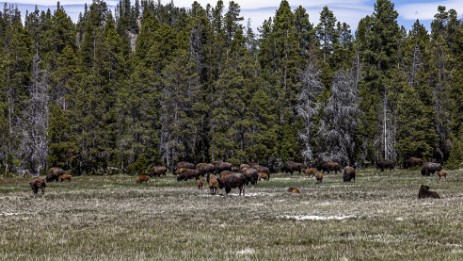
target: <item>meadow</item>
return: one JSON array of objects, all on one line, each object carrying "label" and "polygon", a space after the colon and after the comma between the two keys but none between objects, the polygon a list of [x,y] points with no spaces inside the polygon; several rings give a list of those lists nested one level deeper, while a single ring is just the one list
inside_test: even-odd
[{"label": "meadow", "polygon": [[[313,178],[279,173],[272,175],[270,181],[261,181],[255,186],[246,186],[245,196],[238,196],[235,188],[227,197],[221,189],[217,195],[211,195],[208,190],[197,190],[194,181],[177,182],[172,174],[158,178],[152,178],[148,183],[136,184],[135,177],[123,175],[74,177],[72,181],[49,183],[45,193],[34,196],[28,184],[30,178],[0,178],[0,260],[345,260],[463,260],[463,170],[449,171],[447,181],[439,180],[436,176],[424,177],[416,170],[400,170],[380,172],[374,169],[358,169],[356,183],[343,183],[341,174],[327,174],[321,184],[317,184]],[[442,199],[416,199],[421,184],[429,185]],[[301,194],[287,192],[288,187],[300,187]]]}]

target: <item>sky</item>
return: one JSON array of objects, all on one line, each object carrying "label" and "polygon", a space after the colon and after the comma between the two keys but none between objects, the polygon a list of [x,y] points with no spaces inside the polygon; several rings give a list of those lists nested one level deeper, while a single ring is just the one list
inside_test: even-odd
[{"label": "sky", "polygon": [[[359,20],[364,17],[373,13],[375,0],[287,0],[294,11],[300,5],[304,7],[309,14],[309,21],[315,25],[319,23],[319,13],[325,5],[333,12],[337,20],[341,22],[345,22],[350,25],[352,32],[356,30]],[[403,25],[406,29],[410,29],[413,24],[417,19],[429,29],[432,21],[439,5],[444,5],[447,9],[455,9],[460,20],[463,12],[463,0],[391,0],[395,8],[399,14],[398,21],[399,25]],[[264,20],[274,16],[281,0],[233,0],[241,6],[241,15],[245,19],[242,25],[247,26],[247,20],[250,19],[253,30],[257,33],[257,28],[262,25]],[[23,16],[25,14],[25,10],[34,11],[36,4],[40,10],[45,10],[49,8],[52,10],[56,9],[57,0],[41,0],[38,5],[38,0],[12,0],[7,3],[13,4],[17,4]],[[75,23],[80,12],[83,12],[83,7],[84,3],[92,4],[92,0],[61,0],[60,3]],[[190,8],[194,0],[173,0],[175,6]],[[214,0],[196,0],[204,7],[209,3],[214,7],[218,1]],[[110,7],[112,11],[119,1],[107,0],[105,1]],[[172,0],[160,0],[164,4],[168,3]],[[224,0],[226,8],[229,1]],[[0,2],[3,6],[4,2]]]}]

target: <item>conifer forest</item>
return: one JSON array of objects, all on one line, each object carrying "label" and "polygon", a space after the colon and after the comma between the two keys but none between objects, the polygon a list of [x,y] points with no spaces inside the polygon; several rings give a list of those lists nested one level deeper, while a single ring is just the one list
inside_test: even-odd
[{"label": "conifer forest", "polygon": [[179,161],[199,162],[226,161],[233,163],[250,162],[272,165],[291,160],[302,162],[317,160],[334,160],[344,165],[390,159],[401,164],[413,156],[455,167],[463,161],[463,21],[455,10],[439,5],[429,29],[417,20],[409,31],[397,23],[398,14],[390,0],[377,0],[372,14],[361,19],[355,32],[325,5],[318,21],[312,19],[303,7],[291,8],[288,0],[282,0],[274,15],[258,25],[258,32],[251,30],[250,22],[241,17],[239,3],[218,0],[215,5],[202,6],[195,1],[188,9],[152,0],[121,0],[114,10],[102,0],[95,0],[83,10],[75,23],[58,1],[56,11],[30,10],[24,17],[15,5],[5,4],[0,16],[0,173],[16,173],[27,170],[34,174],[44,173],[49,167],[56,166],[71,170],[76,174],[105,174],[112,170],[128,174],[137,174],[152,165],[174,166]]}]

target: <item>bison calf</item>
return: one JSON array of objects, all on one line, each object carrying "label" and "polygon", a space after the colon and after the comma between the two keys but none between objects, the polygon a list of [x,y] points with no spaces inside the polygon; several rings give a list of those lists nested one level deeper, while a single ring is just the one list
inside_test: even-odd
[{"label": "bison calf", "polygon": [[68,180],[70,182],[72,178],[72,175],[68,173],[66,173],[58,177],[61,182],[65,181],[63,180]]},{"label": "bison calf", "polygon": [[208,180],[209,186],[209,187],[211,194],[215,194],[217,192],[218,188],[219,184],[218,186],[218,181],[215,175],[210,175],[209,178],[209,182]]},{"label": "bison calf", "polygon": [[436,173],[439,178],[439,180],[442,178],[444,178],[446,181],[447,171],[443,170],[439,170],[441,171],[437,171],[437,173]]},{"label": "bison calf", "polygon": [[197,181],[197,188],[201,190],[203,190],[205,181],[204,178],[199,178]]},{"label": "bison calf", "polygon": [[147,181],[151,178],[147,175],[139,175],[138,177],[137,175],[136,183],[149,182]]},{"label": "bison calf", "polygon": [[436,192],[428,190],[430,189],[430,187],[425,185],[421,185],[418,196],[419,199],[426,198],[440,198],[440,197]]},{"label": "bison calf", "polygon": [[290,187],[288,190],[288,192],[293,193],[300,193],[300,189],[296,187]]},{"label": "bison calf", "polygon": [[268,182],[270,178],[270,175],[268,173],[264,172],[259,172],[258,174],[259,178],[259,182],[261,179],[266,179]]},{"label": "bison calf", "polygon": [[314,174],[315,180],[318,182],[316,183],[321,183],[323,179],[324,176],[323,173],[319,172],[317,172]]},{"label": "bison calf", "polygon": [[37,177],[34,177],[30,183],[31,189],[32,187],[33,194],[37,194],[39,189],[41,189],[42,193],[43,194],[44,194],[46,185],[46,183],[44,179]]}]

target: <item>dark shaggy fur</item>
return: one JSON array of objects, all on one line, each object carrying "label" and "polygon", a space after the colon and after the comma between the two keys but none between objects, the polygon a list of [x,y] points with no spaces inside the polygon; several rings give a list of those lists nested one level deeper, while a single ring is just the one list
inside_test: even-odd
[{"label": "dark shaggy fur", "polygon": [[59,180],[59,176],[63,175],[66,172],[61,168],[57,167],[53,167],[51,168],[50,168],[46,177],[46,181],[49,182],[53,181],[57,181]]},{"label": "dark shaggy fur", "polygon": [[436,192],[428,190],[430,189],[430,187],[425,185],[421,185],[418,196],[419,199],[426,198],[440,198],[440,196]]}]

